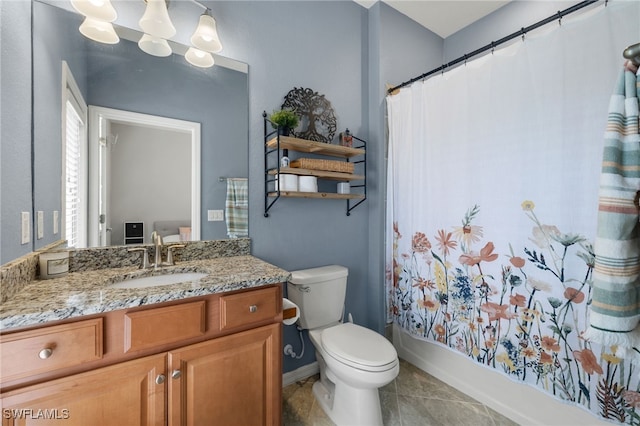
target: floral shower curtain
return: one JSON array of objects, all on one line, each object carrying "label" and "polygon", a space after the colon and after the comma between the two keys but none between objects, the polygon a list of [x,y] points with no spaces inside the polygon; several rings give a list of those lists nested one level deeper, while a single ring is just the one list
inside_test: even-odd
[{"label": "floral shower curtain", "polygon": [[599,175],[602,157],[602,140],[611,90],[622,64],[621,51],[639,40],[640,4],[636,2],[609,2],[608,6],[563,19],[561,26],[544,29],[491,54],[444,74],[416,84],[387,99],[389,122],[387,265],[388,314],[405,332],[464,354],[471,360],[612,420],[635,425],[639,419],[638,368],[615,355],[616,348],[591,343],[582,338],[588,324],[594,257],[592,244],[596,231]]}]

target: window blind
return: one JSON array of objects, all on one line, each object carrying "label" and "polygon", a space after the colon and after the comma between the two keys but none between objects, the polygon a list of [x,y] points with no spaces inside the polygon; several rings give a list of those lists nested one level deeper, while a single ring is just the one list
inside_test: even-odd
[{"label": "window blind", "polygon": [[68,96],[66,104],[66,112],[65,173],[65,237],[69,247],[77,247],[79,242],[81,205],[80,180],[81,144],[83,139],[82,135],[84,124],[79,113],[76,109],[76,105],[71,101],[74,97]]}]

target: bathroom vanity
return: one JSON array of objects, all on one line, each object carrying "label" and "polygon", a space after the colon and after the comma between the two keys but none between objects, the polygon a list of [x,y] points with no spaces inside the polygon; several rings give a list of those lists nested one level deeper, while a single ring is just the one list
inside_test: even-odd
[{"label": "bathroom vanity", "polygon": [[181,263],[178,267],[161,273],[190,271],[209,272],[206,277],[198,281],[145,288],[122,289],[110,287],[116,281],[154,272],[136,270],[130,267],[73,273],[55,280],[35,281],[4,304],[0,313],[0,398],[4,424],[17,424],[26,419],[39,418],[65,419],[64,425],[110,424],[181,425],[222,424],[227,425],[281,425],[281,387],[282,283],[288,279],[287,272],[251,256],[237,256]]}]

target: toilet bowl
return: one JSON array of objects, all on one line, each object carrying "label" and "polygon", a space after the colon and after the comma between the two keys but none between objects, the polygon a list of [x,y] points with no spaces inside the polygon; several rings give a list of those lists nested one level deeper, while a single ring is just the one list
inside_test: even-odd
[{"label": "toilet bowl", "polygon": [[315,350],[321,377],[313,386],[313,393],[319,404],[332,421],[339,426],[382,426],[382,417],[378,389],[392,381],[399,374],[399,363],[396,350],[390,342],[378,333],[356,324],[341,322],[344,305],[348,272],[347,268],[337,265],[292,271],[290,280],[287,284],[287,297],[300,308],[299,327],[307,330]]},{"label": "toilet bowl", "polygon": [[337,426],[348,425],[365,425],[370,426],[383,425],[378,389],[394,380],[399,372],[399,364],[395,348],[382,336],[366,328],[350,323],[345,323],[320,330],[311,330],[309,334],[316,351],[316,357],[320,366],[321,380],[313,384],[314,396],[325,412]]}]

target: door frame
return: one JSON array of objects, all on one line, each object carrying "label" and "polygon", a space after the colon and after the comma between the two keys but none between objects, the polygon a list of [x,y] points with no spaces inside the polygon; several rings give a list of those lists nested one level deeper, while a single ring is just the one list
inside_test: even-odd
[{"label": "door frame", "polygon": [[[89,194],[88,247],[99,246],[101,230],[99,224],[100,208],[100,175],[98,166],[100,159],[100,125],[107,129],[112,121],[135,125],[189,133],[191,141],[191,241],[201,240],[201,163],[200,159],[201,141],[201,127],[200,123],[181,120],[164,117],[89,105]],[[104,226],[102,241],[106,241]]]}]

